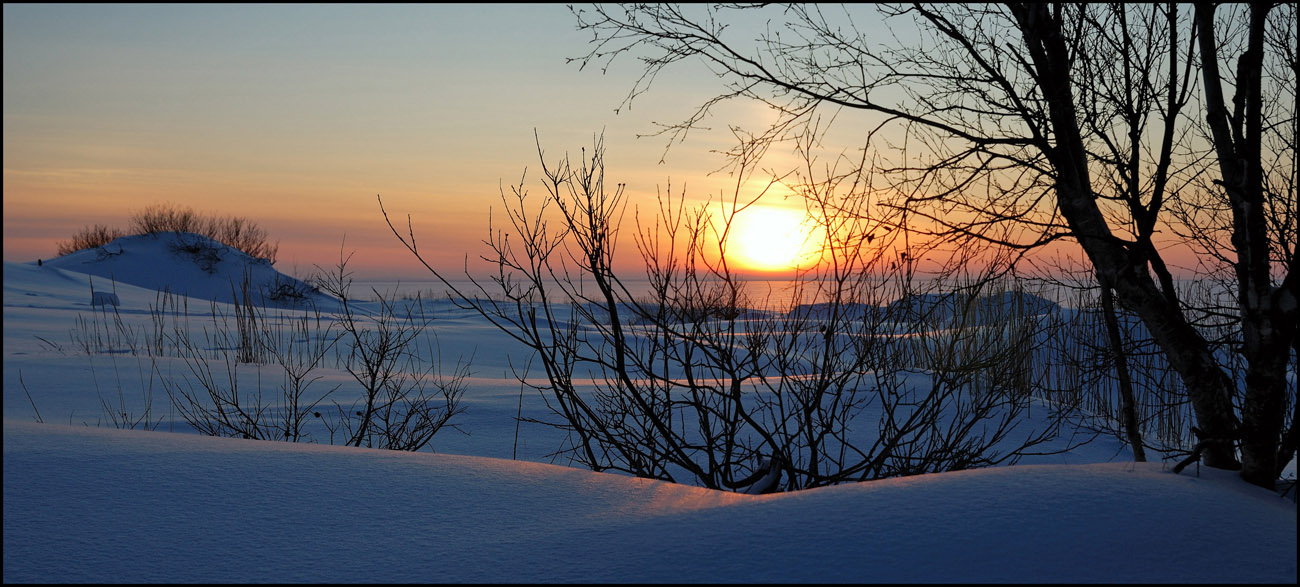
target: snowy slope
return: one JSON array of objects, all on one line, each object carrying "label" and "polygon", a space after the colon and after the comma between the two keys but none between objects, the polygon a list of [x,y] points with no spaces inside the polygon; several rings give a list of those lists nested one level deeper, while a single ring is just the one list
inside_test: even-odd
[{"label": "snowy slope", "polygon": [[4,423],[4,581],[9,582],[881,582],[1296,582],[1296,506],[1219,470],[1176,476],[1156,464],[1047,465],[1007,467],[895,479],[768,496],[746,496],[535,463],[450,455],[420,454],[8,421]]},{"label": "snowy slope", "polygon": [[[251,284],[264,291],[284,276],[231,255],[206,267],[165,235],[122,240],[106,254],[84,252],[41,264],[4,263],[4,582],[709,582],[1296,582],[1296,504],[1219,471],[1193,468],[1174,476],[1163,463],[1133,465],[1120,442],[1103,437],[1065,454],[1026,459],[1037,464],[886,480],[771,496],[745,496],[541,463],[557,444],[533,427],[516,437],[514,416],[539,417],[541,406],[523,404],[512,373],[520,348],[474,314],[435,304],[435,329],[448,359],[473,355],[474,372],[459,430],[439,433],[432,454],[226,439],[163,431],[179,421],[167,409],[154,377],[184,371],[178,358],[134,355],[121,344],[88,356],[72,343],[85,320],[101,325],[119,319],[145,328],[162,285],[201,299],[225,300],[231,282],[247,269]],[[151,388],[161,425],[157,432],[110,429],[102,417],[103,401],[135,410]],[[117,294],[116,312],[100,313],[90,303],[91,286]],[[327,370],[322,387],[349,380],[346,374]]]},{"label": "snowy slope", "polygon": [[96,291],[113,292],[118,284],[128,284],[155,291],[167,289],[173,293],[207,301],[230,302],[237,298],[242,299],[245,281],[249,284],[249,292],[258,303],[279,306],[290,306],[326,300],[328,296],[312,290],[311,286],[295,278],[277,272],[267,260],[255,258],[204,236],[190,233],[162,232],[122,237],[100,247],[82,250],[60,257],[43,261],[44,266],[97,276],[94,285]]}]

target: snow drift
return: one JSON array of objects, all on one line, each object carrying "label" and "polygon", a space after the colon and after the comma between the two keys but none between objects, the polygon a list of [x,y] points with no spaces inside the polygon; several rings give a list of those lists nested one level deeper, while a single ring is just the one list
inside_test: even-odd
[{"label": "snow drift", "polygon": [[1296,582],[1296,505],[1221,470],[1174,476],[1156,463],[1018,466],[908,477],[766,496],[748,496],[543,464],[473,457],[230,439],[6,421],[4,425],[4,582],[834,582],[1284,582]]},{"label": "snow drift", "polygon": [[102,279],[92,282],[95,291],[112,293],[117,283],[127,284],[202,300],[230,303],[250,296],[254,304],[277,307],[290,307],[308,305],[332,299],[301,280],[278,272],[268,260],[252,257],[239,250],[198,234],[179,232],[160,232],[122,237],[102,246],[79,251],[42,262],[50,267],[88,274]]}]

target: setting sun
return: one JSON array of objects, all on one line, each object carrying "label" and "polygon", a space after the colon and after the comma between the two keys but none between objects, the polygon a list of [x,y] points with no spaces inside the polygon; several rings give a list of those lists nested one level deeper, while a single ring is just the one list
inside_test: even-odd
[{"label": "setting sun", "polygon": [[816,227],[808,221],[804,213],[799,210],[768,206],[753,206],[735,214],[728,236],[727,255],[729,260],[741,264],[743,268],[760,271],[782,271],[806,267],[816,261],[820,243],[816,235]]}]

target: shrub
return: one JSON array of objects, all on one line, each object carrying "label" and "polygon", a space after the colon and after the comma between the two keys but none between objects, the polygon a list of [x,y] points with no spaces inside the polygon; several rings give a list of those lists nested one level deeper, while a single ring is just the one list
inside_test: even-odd
[{"label": "shrub", "polygon": [[[892,261],[891,247],[859,247],[862,237],[877,229],[859,202],[837,193],[840,177],[804,195],[816,209],[841,211],[842,217],[825,220],[821,264],[795,275],[794,298],[778,312],[747,312],[740,279],[724,262],[709,261],[709,248],[721,259],[734,212],[710,216],[706,204],[690,212],[683,196],[660,198],[660,211],[633,236],[652,294],[636,301],[614,268],[614,249],[625,210],[624,183],[608,192],[604,179],[603,144],[599,138],[580,164],[542,162],[544,192],[540,202],[521,184],[501,193],[509,228],[494,232],[486,241],[498,272],[484,281],[466,273],[472,287],[460,290],[428,263],[423,264],[448,287],[457,306],[474,311],[533,352],[526,368],[515,373],[522,388],[538,391],[549,415],[518,420],[548,426],[564,434],[554,454],[591,469],[751,494],[786,491],[883,478],[989,466],[1014,461],[1055,436],[1066,413],[1051,413],[1032,429],[1026,424],[1033,393],[1043,386],[1029,360],[1054,333],[1023,316],[983,325],[965,303],[953,324],[938,330],[918,318],[902,324],[888,320],[885,312],[865,311],[910,292],[940,296],[946,284],[925,285]],[[970,252],[949,266],[975,300],[1005,267],[976,268]],[[422,262],[409,226],[406,237],[389,223],[395,235]],[[740,188],[726,198],[744,208]],[[821,304],[816,308],[795,305],[802,298]],[[850,178],[854,187],[868,184],[861,176]]]},{"label": "shrub", "polygon": [[190,208],[180,208],[171,204],[155,204],[133,214],[130,220],[130,229],[133,234],[150,234],[169,231],[188,232],[210,236],[211,220],[204,219]]},{"label": "shrub", "polygon": [[98,224],[84,228],[69,240],[57,242],[57,254],[61,256],[81,250],[101,246],[117,238],[131,234],[153,234],[161,232],[184,232],[198,234],[239,250],[253,257],[263,259],[274,264],[278,250],[278,243],[269,242],[266,230],[246,218],[234,216],[218,216],[201,214],[188,207],[182,207],[172,204],[155,204],[133,214],[129,220],[128,232]]},{"label": "shrub", "polygon": [[265,229],[244,218],[232,216],[210,219],[209,233],[201,233],[227,245],[242,251],[253,257],[264,259],[274,263],[278,248],[278,243],[270,243]]},{"label": "shrub", "polygon": [[122,230],[99,224],[91,226],[85,226],[68,240],[56,242],[56,255],[61,256],[85,249],[100,247],[126,234]]},{"label": "shrub", "polygon": [[171,245],[173,251],[189,255],[200,269],[210,274],[215,272],[217,264],[222,260],[221,253],[222,248],[215,244],[210,240],[181,237],[175,244]]}]

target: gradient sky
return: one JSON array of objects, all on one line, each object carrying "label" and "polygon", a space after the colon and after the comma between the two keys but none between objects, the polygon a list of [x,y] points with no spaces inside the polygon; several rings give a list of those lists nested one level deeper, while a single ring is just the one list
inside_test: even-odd
[{"label": "gradient sky", "polygon": [[[589,51],[590,34],[575,30],[576,20],[565,6],[552,4],[406,5],[4,5],[3,259],[24,262],[54,256],[56,242],[93,223],[125,227],[131,213],[157,203],[170,203],[213,214],[242,216],[258,223],[280,244],[277,269],[301,277],[338,262],[341,247],[354,254],[350,268],[362,279],[427,279],[431,277],[391,234],[379,210],[376,194],[400,224],[410,215],[425,258],[452,274],[487,251],[490,208],[501,214],[500,190],[517,183],[527,167],[529,190],[541,194],[534,128],[551,164],[567,152],[575,158],[604,131],[607,184],[627,183],[628,201],[645,216],[656,211],[655,197],[669,186],[694,204],[729,192],[736,184],[724,174],[709,174],[726,162],[715,151],[735,146],[728,125],[762,130],[775,116],[755,102],[731,101],[706,122],[712,132],[694,132],[664,158],[665,137],[636,137],[656,131],[655,122],[679,122],[723,89],[717,77],[697,62],[678,63],[628,109],[615,112],[640,75],[639,62],[621,58],[607,73],[565,62]],[[850,149],[874,123],[847,112],[835,120],[834,146]],[[859,30],[872,35],[905,34],[871,18],[855,18]],[[802,210],[780,187],[766,196],[765,204]],[[638,261],[630,238],[620,243],[623,266]],[[787,169],[791,161],[772,151],[764,166]],[[732,32],[753,39],[759,30],[731,21]]]},{"label": "gradient sky", "polygon": [[689,198],[716,196],[728,180],[706,174],[724,162],[709,149],[731,147],[730,135],[699,133],[671,151],[663,165],[664,138],[634,138],[654,130],[653,121],[678,121],[721,87],[706,70],[683,67],[620,115],[614,112],[640,72],[629,59],[605,74],[564,62],[585,53],[590,34],[579,32],[567,7],[555,5],[4,5],[4,260],[25,262],[54,255],[55,242],[92,223],[125,226],[131,212],[165,201],[205,212],[242,215],[262,225],[280,244],[278,269],[300,275],[337,261],[341,245],[355,253],[351,267],[361,277],[429,277],[386,228],[375,198],[379,194],[392,215],[411,214],[421,246],[438,263],[459,268],[465,256],[482,254],[490,207],[500,208],[499,187],[517,183],[526,167],[535,191],[538,165],[533,129],[539,133],[549,161],[591,145],[594,134],[605,132],[608,181],[627,182],[631,202],[651,206],[657,189],[687,185]]}]

